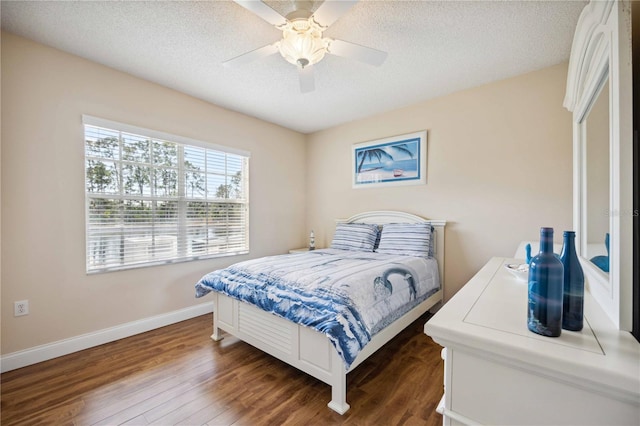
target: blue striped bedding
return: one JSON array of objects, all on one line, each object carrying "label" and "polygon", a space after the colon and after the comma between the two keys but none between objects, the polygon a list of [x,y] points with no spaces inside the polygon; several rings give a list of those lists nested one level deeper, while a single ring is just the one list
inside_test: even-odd
[{"label": "blue striped bedding", "polygon": [[436,259],[431,258],[331,249],[324,249],[301,253],[266,257],[237,263],[227,268],[208,273],[196,285],[196,297],[201,297],[212,291],[220,292],[302,325],[310,327],[326,335],[343,359],[347,369],[363,348],[375,334],[440,289]]}]

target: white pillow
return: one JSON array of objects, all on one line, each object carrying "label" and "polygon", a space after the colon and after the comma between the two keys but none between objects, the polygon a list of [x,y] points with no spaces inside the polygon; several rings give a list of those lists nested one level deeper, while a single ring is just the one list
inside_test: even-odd
[{"label": "white pillow", "polygon": [[378,233],[378,226],[374,224],[354,223],[341,223],[337,224],[335,233],[331,244],[331,248],[345,250],[373,252]]},{"label": "white pillow", "polygon": [[378,253],[424,257],[431,257],[433,254],[432,244],[433,236],[433,227],[427,223],[408,224],[402,223],[395,224],[386,224],[383,226],[379,245],[377,251]]}]

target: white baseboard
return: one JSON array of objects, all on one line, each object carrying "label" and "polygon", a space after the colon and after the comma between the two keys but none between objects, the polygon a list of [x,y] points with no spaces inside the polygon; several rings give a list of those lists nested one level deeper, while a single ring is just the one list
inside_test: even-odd
[{"label": "white baseboard", "polygon": [[0,371],[4,372],[16,369],[100,345],[162,327],[202,315],[213,312],[213,302],[210,302],[135,321],[93,332],[15,352],[4,355],[0,358]]}]

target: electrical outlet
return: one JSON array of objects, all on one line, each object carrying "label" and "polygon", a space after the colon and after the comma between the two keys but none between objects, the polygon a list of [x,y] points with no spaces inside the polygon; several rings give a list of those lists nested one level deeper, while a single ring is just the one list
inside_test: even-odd
[{"label": "electrical outlet", "polygon": [[29,313],[29,301],[27,300],[21,300],[23,301],[18,301],[14,302],[14,316],[19,316],[28,315]]}]

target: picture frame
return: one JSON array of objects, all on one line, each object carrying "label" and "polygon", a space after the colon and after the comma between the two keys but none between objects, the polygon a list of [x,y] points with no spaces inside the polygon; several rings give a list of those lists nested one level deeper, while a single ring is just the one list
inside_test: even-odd
[{"label": "picture frame", "polygon": [[427,162],[427,130],[354,144],[352,148],[352,188],[366,188],[405,185],[415,185],[426,184]]}]

